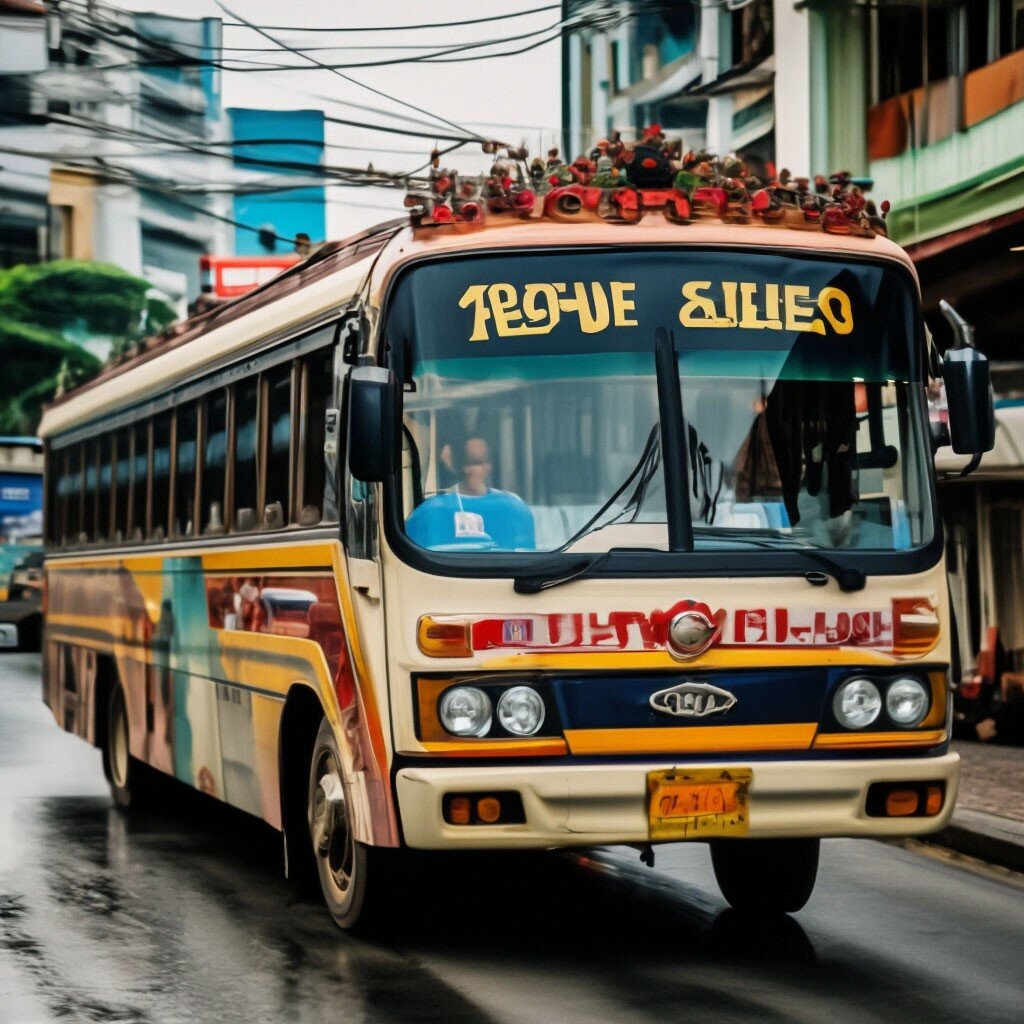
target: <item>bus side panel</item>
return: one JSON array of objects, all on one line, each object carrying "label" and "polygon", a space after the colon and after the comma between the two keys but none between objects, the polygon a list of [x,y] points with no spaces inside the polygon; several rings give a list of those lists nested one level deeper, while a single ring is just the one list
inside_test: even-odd
[{"label": "bus side panel", "polygon": [[127,698],[132,755],[190,785],[280,827],[279,734],[286,695],[297,683],[314,690],[334,727],[352,782],[351,797],[359,841],[396,846],[398,838],[380,716],[374,692],[351,636],[350,607],[342,600],[334,550],[276,545],[272,548],[193,555],[144,556],[50,564],[47,645],[47,700],[61,726],[92,741],[96,654],[111,656]]}]

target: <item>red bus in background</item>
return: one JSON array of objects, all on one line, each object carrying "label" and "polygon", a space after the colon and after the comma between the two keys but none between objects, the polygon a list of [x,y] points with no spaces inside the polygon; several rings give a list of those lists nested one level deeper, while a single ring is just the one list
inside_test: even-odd
[{"label": "red bus in background", "polygon": [[231,299],[245,294],[270,280],[299,261],[302,257],[296,253],[268,256],[219,256],[205,255],[200,258],[203,294],[219,299]]}]

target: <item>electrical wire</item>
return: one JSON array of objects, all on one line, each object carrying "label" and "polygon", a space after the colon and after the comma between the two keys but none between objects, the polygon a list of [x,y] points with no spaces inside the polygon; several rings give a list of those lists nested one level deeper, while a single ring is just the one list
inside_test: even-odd
[{"label": "electrical wire", "polygon": [[326,67],[317,58],[303,53],[278,39],[265,30],[242,18],[225,5],[222,0],[215,0],[218,6],[233,18],[245,22],[248,27],[284,49],[306,59],[312,64],[325,70],[329,70],[346,81],[423,115],[434,119],[466,135],[475,136],[479,141],[484,141],[483,137],[449,120],[416,105],[400,99],[385,92],[351,77],[338,70]]},{"label": "electrical wire", "polygon": [[[494,22],[527,16],[538,13],[562,9],[560,2],[535,8],[484,17],[447,22],[441,22],[413,25],[350,26],[345,27],[269,25],[263,27],[273,31],[284,31],[334,33],[370,33],[400,31],[414,31],[444,28],[459,28],[464,26]],[[224,21],[225,26],[238,27],[249,27],[245,21],[234,22]]]}]

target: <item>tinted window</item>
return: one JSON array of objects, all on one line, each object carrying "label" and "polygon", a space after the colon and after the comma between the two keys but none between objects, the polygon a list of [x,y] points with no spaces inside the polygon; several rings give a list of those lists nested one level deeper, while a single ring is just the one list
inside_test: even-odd
[{"label": "tinted window", "polygon": [[133,440],[131,497],[129,527],[127,536],[131,539],[141,539],[146,531],[147,515],[147,486],[149,467],[149,423],[138,423],[132,429]]},{"label": "tinted window", "polygon": [[197,437],[197,405],[189,404],[177,409],[176,445],[177,449],[176,467],[174,533],[178,536],[189,536],[195,533],[194,508],[196,477]]},{"label": "tinted window", "polygon": [[326,410],[333,406],[333,371],[334,349],[329,349],[309,355],[304,361],[303,377],[304,397],[302,492],[300,515],[300,522],[309,525],[317,523],[324,517],[325,501],[325,460],[324,451]]},{"label": "tinted window", "polygon": [[227,391],[219,390],[206,398],[205,444],[201,495],[203,532],[218,532],[224,528],[224,503],[226,478],[227,426]]},{"label": "tinted window", "polygon": [[235,388],[234,497],[235,520],[233,526],[237,529],[251,529],[255,525],[258,494],[257,432],[258,396],[258,383],[255,378],[243,382]]},{"label": "tinted window", "polygon": [[84,512],[81,530],[86,541],[94,540],[97,535],[96,524],[97,517],[98,483],[98,441],[88,441],[85,446],[86,459],[84,477]]},{"label": "tinted window", "polygon": [[265,375],[268,409],[266,421],[267,425],[265,506],[279,506],[264,521],[265,526],[285,525],[290,519],[292,414],[292,373],[290,364],[273,369]]},{"label": "tinted window", "polygon": [[152,504],[150,536],[158,539],[166,536],[170,494],[171,434],[171,412],[159,414],[153,421],[152,494]]},{"label": "tinted window", "polygon": [[116,436],[116,452],[114,510],[114,536],[118,539],[125,539],[129,536],[128,519],[131,472],[130,447],[131,441],[131,431],[126,429],[119,432]]},{"label": "tinted window", "polygon": [[113,486],[113,468],[115,437],[112,433],[101,439],[100,444],[100,461],[97,509],[97,518],[96,535],[97,539],[108,539],[112,534],[113,501],[114,497]]}]

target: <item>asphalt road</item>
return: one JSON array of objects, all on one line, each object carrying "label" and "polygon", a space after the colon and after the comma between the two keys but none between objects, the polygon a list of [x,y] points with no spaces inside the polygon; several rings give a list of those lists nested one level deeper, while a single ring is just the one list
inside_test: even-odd
[{"label": "asphalt road", "polygon": [[714,885],[705,847],[659,847],[656,871],[640,866],[635,851],[615,848],[569,857],[419,859],[405,924],[389,938],[368,942],[338,932],[320,907],[299,901],[279,872],[279,838],[254,820],[168,786],[164,812],[124,816],[110,806],[97,752],[59,730],[39,700],[38,656],[4,655],[0,668],[0,1022],[174,1022],[406,1021],[623,1022],[631,1021],[770,1022],[1015,1022],[1024,1018],[1024,884],[907,849],[870,842],[826,842],[818,888],[805,912],[772,925],[752,925],[727,910]]}]

